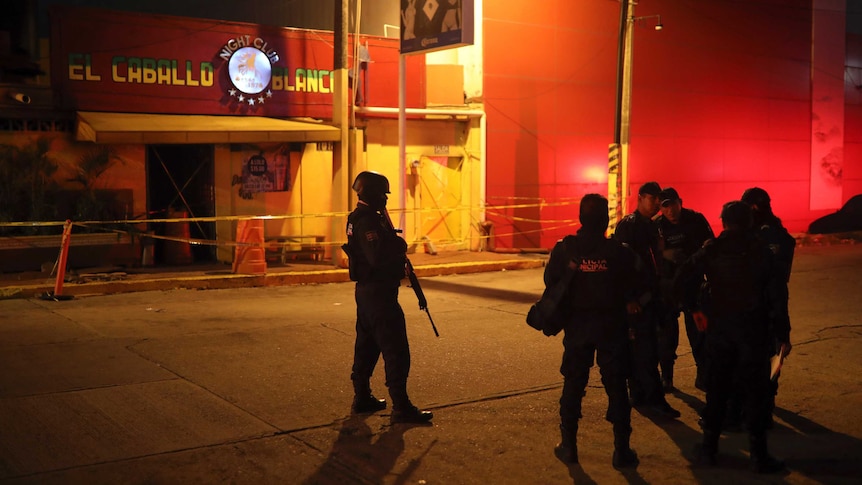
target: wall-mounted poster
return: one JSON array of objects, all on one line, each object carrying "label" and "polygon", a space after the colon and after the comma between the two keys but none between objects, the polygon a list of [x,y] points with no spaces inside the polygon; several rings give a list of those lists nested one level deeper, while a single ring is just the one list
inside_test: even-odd
[{"label": "wall-mounted poster", "polygon": [[264,192],[290,191],[290,152],[286,147],[271,151],[260,151],[247,157],[243,163],[242,170],[242,192],[249,194]]}]

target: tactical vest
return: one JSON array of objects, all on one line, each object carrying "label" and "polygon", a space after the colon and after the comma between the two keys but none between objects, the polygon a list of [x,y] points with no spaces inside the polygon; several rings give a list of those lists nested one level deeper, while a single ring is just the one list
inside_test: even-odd
[{"label": "tactical vest", "polygon": [[583,244],[576,236],[574,244],[575,248],[573,260],[578,266],[570,287],[572,307],[575,311],[602,312],[609,312],[619,308],[621,289],[617,287],[617,280],[615,272],[618,271],[618,253],[619,243],[611,240],[602,240],[593,248],[587,251],[582,248]]},{"label": "tactical vest", "polygon": [[706,274],[712,311],[719,315],[730,315],[748,313],[762,307],[765,295],[765,286],[764,247],[755,237],[747,237],[743,240],[716,239],[706,246],[707,254]]},{"label": "tactical vest", "polygon": [[775,256],[775,260],[786,281],[789,282],[795,250],[796,241],[782,225],[778,218],[772,217],[765,222],[757,231],[758,236],[769,248]]},{"label": "tactical vest", "polygon": [[[367,210],[356,210],[349,215],[346,227],[347,243],[342,246],[349,259],[349,275],[351,280],[360,282],[377,281],[397,282],[405,277],[404,269],[407,246],[405,241],[385,222],[381,215]],[[362,249],[362,237],[370,241],[369,236],[373,233],[377,263],[375,267],[371,266]]]}]

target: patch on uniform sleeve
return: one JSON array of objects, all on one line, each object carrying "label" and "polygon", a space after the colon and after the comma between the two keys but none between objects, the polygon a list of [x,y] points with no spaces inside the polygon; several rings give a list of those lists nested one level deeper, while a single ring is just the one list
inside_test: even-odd
[{"label": "patch on uniform sleeve", "polygon": [[353,225],[352,223],[348,223],[347,225],[346,232],[347,236],[352,236],[353,234]]},{"label": "patch on uniform sleeve", "polygon": [[377,231],[369,231],[365,233],[365,236],[368,241],[375,241],[379,239],[379,235],[378,235]]}]

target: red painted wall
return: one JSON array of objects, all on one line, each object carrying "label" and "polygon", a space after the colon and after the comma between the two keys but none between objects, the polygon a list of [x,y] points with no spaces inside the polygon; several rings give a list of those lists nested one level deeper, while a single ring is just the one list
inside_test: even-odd
[{"label": "red painted wall", "polygon": [[[571,231],[571,220],[577,218],[577,206],[572,204],[539,208],[535,204],[541,200],[570,202],[588,192],[606,193],[607,149],[613,135],[619,4],[615,2],[548,0],[539,9],[532,1],[497,1],[484,3],[484,98],[488,124],[487,185],[488,215],[494,221],[498,246],[529,247],[547,247],[557,238]],[[531,205],[531,207],[498,209],[493,206]]]},{"label": "red painted wall", "polygon": [[[332,32],[280,28],[232,22],[60,6],[51,8],[51,64],[52,84],[61,107],[66,109],[121,112],[247,115],[332,119],[331,71],[334,64]],[[367,44],[372,61],[367,70],[367,104],[375,106],[398,107],[398,39],[363,36],[360,41]],[[273,80],[261,92],[239,99],[228,73],[228,62],[221,54],[252,43],[259,38],[259,56],[270,59]],[[407,59],[408,77],[417,81],[407,85],[407,107],[425,107],[424,56],[412,56]],[[146,63],[156,66],[138,78],[132,75],[130,65]],[[321,76],[315,88],[311,87],[310,76]]]},{"label": "red painted wall", "polygon": [[[654,31],[655,18],[635,22],[629,191],[636,194],[638,185],[650,180],[678,189],[685,206],[704,213],[716,230],[720,229],[718,213],[723,202],[739,198],[745,188],[758,185],[772,195],[774,209],[791,231],[802,232],[812,220],[831,211],[809,211],[809,188],[811,173],[811,6],[807,0],[744,2],[725,0],[645,0],[638,3],[635,16],[661,15],[664,30]],[[548,8],[538,9],[528,0],[486,2],[484,14],[486,107],[488,114],[488,201],[495,205],[577,199],[590,190],[606,194],[607,147],[613,140],[620,3],[616,2],[579,2],[548,0]],[[564,221],[578,218],[576,204],[541,208],[533,207],[490,210],[500,246],[550,247],[557,238],[576,229]],[[862,116],[858,88],[847,94],[843,194],[845,201],[862,189]],[[848,59],[862,53],[858,39],[848,45]]]}]

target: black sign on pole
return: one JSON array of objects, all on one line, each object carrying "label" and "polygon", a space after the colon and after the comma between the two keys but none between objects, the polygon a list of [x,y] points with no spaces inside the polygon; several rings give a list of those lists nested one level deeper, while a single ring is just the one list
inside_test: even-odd
[{"label": "black sign on pole", "polygon": [[474,0],[400,0],[401,29],[401,44],[400,53],[405,54],[410,54],[440,50],[468,45],[472,45],[474,41]]}]

